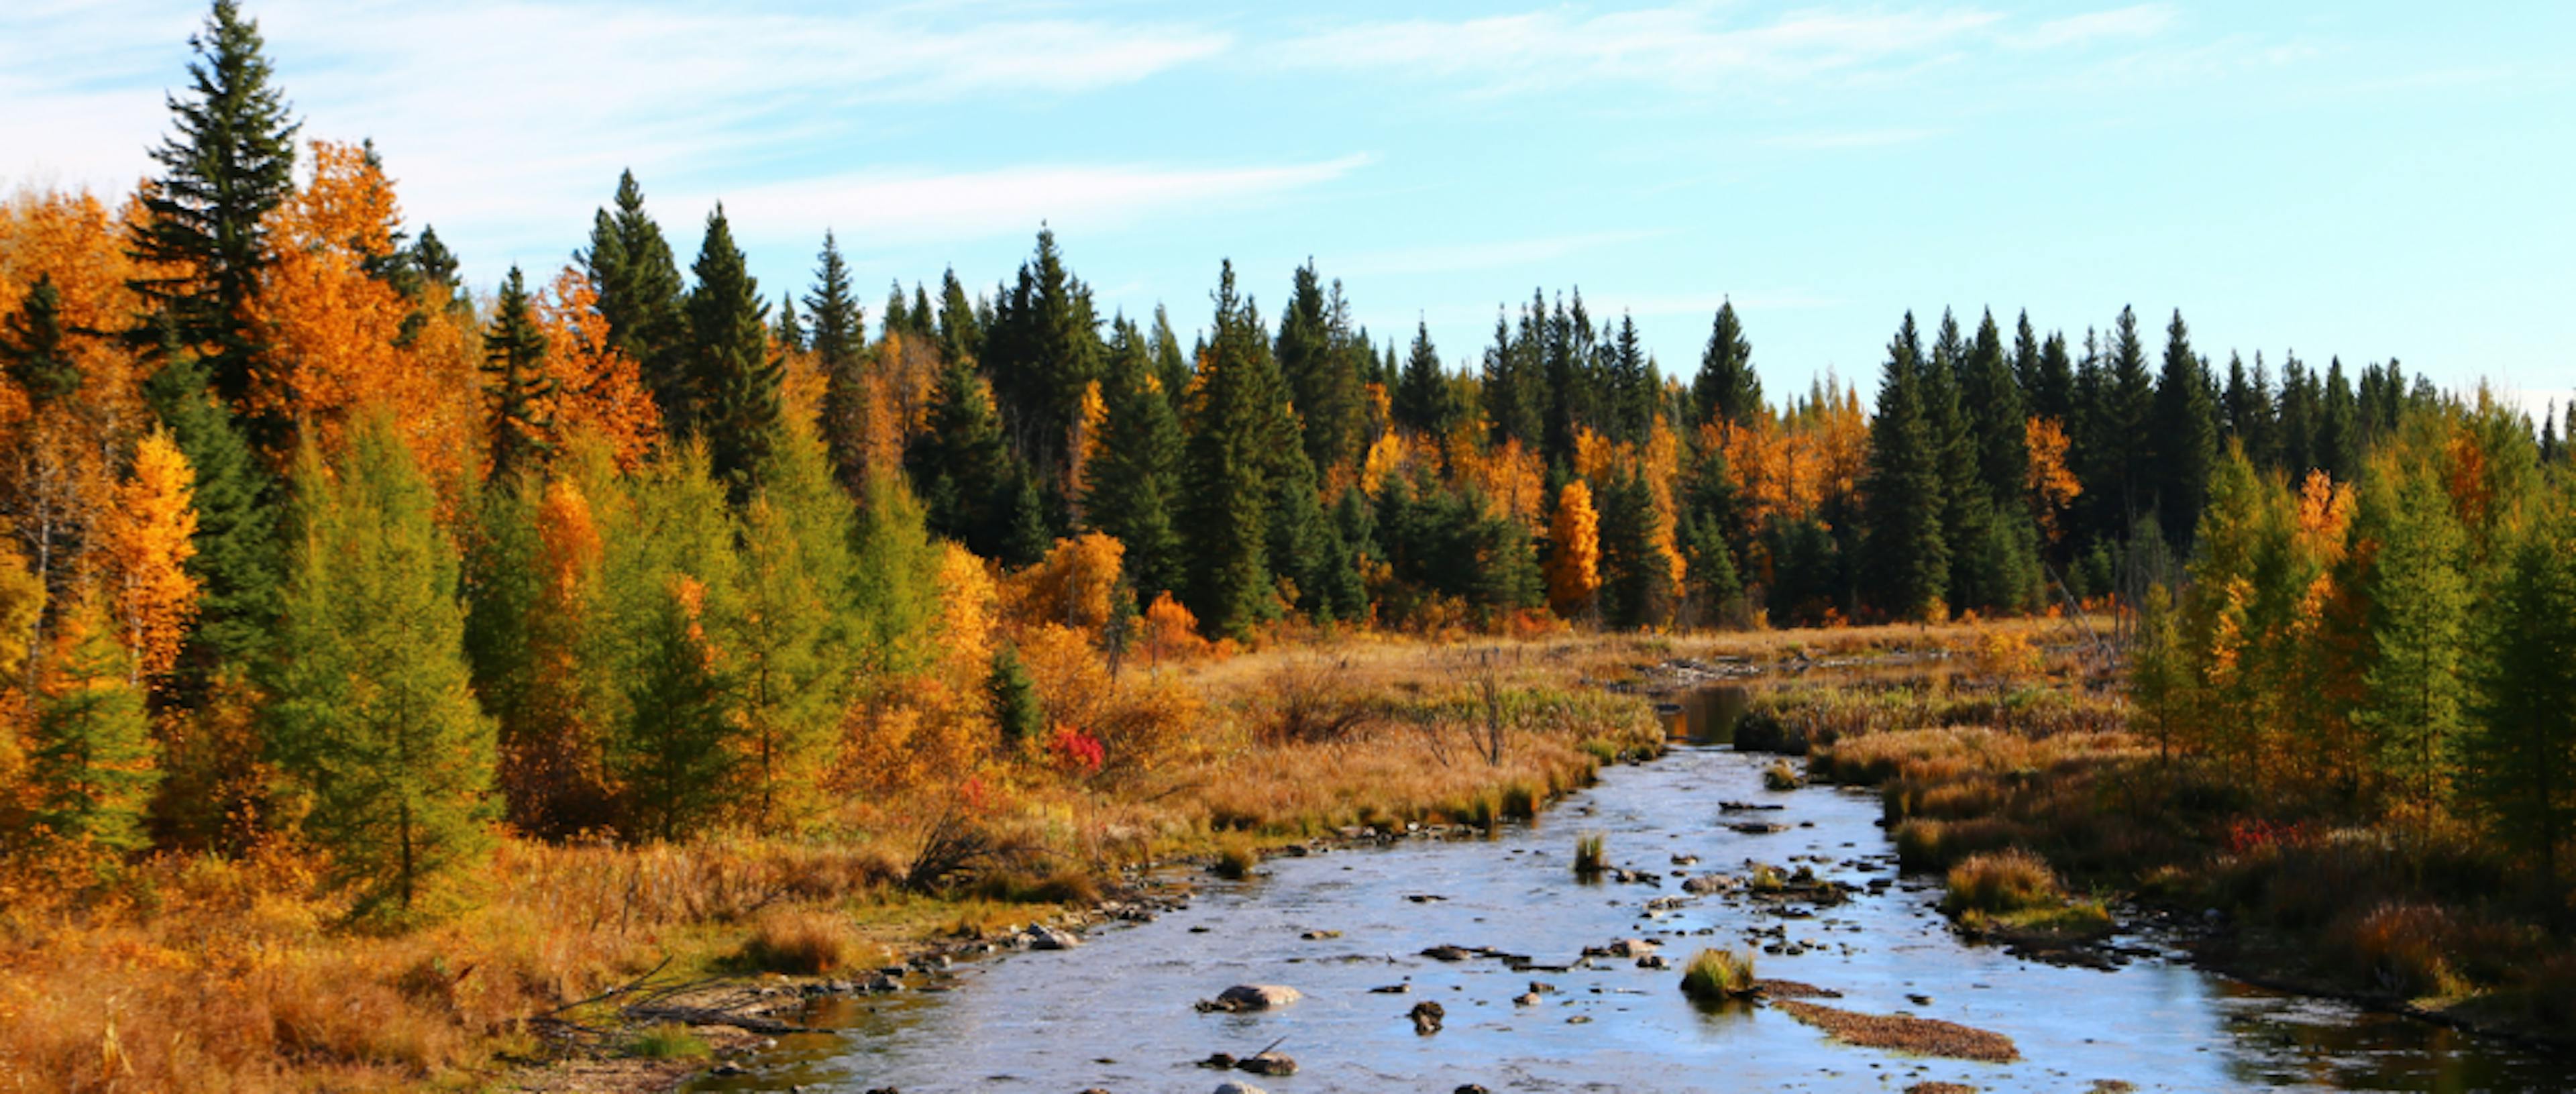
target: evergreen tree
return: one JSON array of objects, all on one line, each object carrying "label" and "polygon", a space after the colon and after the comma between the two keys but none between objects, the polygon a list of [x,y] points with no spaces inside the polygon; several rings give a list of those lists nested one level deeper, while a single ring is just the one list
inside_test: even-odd
[{"label": "evergreen tree", "polygon": [[155,766],[142,688],[136,683],[134,667],[106,611],[93,601],[73,610],[64,638],[66,654],[56,659],[38,696],[28,775],[39,800],[34,820],[54,838],[116,854],[142,849],[149,844],[141,822],[161,774]]},{"label": "evergreen tree", "polygon": [[1516,439],[1529,448],[1539,445],[1544,408],[1544,386],[1538,354],[1540,349],[1539,318],[1524,309],[1518,335],[1502,313],[1497,314],[1494,345],[1485,353],[1480,390],[1492,444],[1498,446]]},{"label": "evergreen tree", "polygon": [[2029,465],[2025,403],[2005,354],[1993,315],[1984,314],[1962,370],[1961,396],[1971,421],[1977,452],[1977,466],[1984,490],[1992,498],[2000,520],[2020,512],[2019,502],[2027,488]]},{"label": "evergreen tree", "polygon": [[972,365],[981,349],[984,337],[974,301],[970,299],[951,268],[943,273],[943,291],[937,316],[938,342],[943,360],[952,364]]},{"label": "evergreen tree", "polygon": [[1184,353],[1170,324],[1166,308],[1157,303],[1149,344],[1153,373],[1176,416],[1182,413],[1194,373],[1194,365]]},{"label": "evergreen tree", "polygon": [[690,379],[697,405],[696,423],[705,438],[715,475],[727,484],[730,497],[738,506],[747,500],[766,472],[781,431],[783,363],[770,355],[766,329],[766,310],[720,205],[710,214],[700,254],[692,268],[697,284],[690,295],[688,310],[691,336]]},{"label": "evergreen tree", "polygon": [[985,687],[989,710],[1005,742],[1015,744],[1038,739],[1046,727],[1045,713],[1034,683],[1024,663],[1012,645],[1004,642],[995,648]]},{"label": "evergreen tree", "polygon": [[862,677],[875,680],[901,680],[930,663],[935,652],[929,648],[929,622],[937,609],[936,575],[941,551],[928,534],[923,510],[898,475],[879,468],[868,475],[861,490],[850,579],[854,644]]},{"label": "evergreen tree", "polygon": [[1618,331],[1604,348],[1605,368],[1603,417],[1606,431],[1615,439],[1642,446],[1659,414],[1661,381],[1652,362],[1644,353],[1632,317],[1623,316]]},{"label": "evergreen tree", "polygon": [[2277,418],[2277,462],[2295,479],[2304,478],[2308,472],[2325,466],[2319,459],[2318,433],[2323,421],[2322,388],[2318,378],[2292,353],[2285,358]]},{"label": "evergreen tree", "polygon": [[992,385],[1005,433],[1014,451],[1047,484],[1059,481],[1067,465],[1066,436],[1079,415],[1082,392],[1100,376],[1103,355],[1090,288],[1067,272],[1051,231],[1040,231],[1034,256],[1020,267],[1015,285],[997,295],[992,322],[985,328],[979,359]]},{"label": "evergreen tree", "polygon": [[2323,380],[2312,456],[2317,466],[2327,471],[2338,481],[2352,481],[2359,474],[2362,454],[2362,424],[2359,419],[2356,397],[2338,357],[2332,359]]},{"label": "evergreen tree", "polygon": [[804,325],[795,312],[795,297],[791,294],[783,294],[779,302],[771,335],[772,340],[778,351],[784,354],[801,353],[808,349],[809,344]]},{"label": "evergreen tree", "polygon": [[674,253],[658,225],[644,209],[644,196],[631,171],[622,172],[614,199],[616,211],[598,210],[587,249],[575,254],[597,293],[597,309],[608,324],[610,344],[637,362],[643,382],[659,407],[664,425],[672,437],[686,436],[696,425],[696,400],[688,361],[691,349],[687,301]]},{"label": "evergreen tree", "polygon": [[1621,474],[1605,487],[1600,522],[1600,549],[1603,573],[1601,598],[1604,621],[1617,628],[1638,629],[1662,627],[1671,620],[1674,590],[1671,567],[1662,547],[1667,535],[1663,515],[1656,505],[1651,487],[1637,474]]},{"label": "evergreen tree", "polygon": [[1015,468],[1009,479],[998,551],[993,557],[1006,569],[1015,570],[1034,565],[1043,560],[1054,540],[1039,489],[1025,468]]},{"label": "evergreen tree", "polygon": [[2116,322],[2097,393],[2087,401],[2089,409],[2082,417],[2079,447],[2087,463],[2082,475],[2086,488],[2089,538],[2108,542],[2125,536],[2139,514],[2153,512],[2155,497],[2154,453],[2149,430],[2154,420],[2155,387],[2132,308],[2124,307]]},{"label": "evergreen tree", "polygon": [[1426,323],[1417,322],[1417,331],[1390,400],[1390,415],[1399,426],[1426,436],[1444,436],[1457,413],[1448,377],[1428,334]]},{"label": "evergreen tree", "polygon": [[1295,272],[1289,303],[1281,315],[1274,354],[1302,426],[1302,442],[1309,462],[1316,467],[1330,467],[1352,458],[1358,435],[1362,405],[1361,382],[1338,282],[1328,298],[1311,259]]},{"label": "evergreen tree", "polygon": [[943,367],[932,394],[926,429],[907,457],[927,507],[930,528],[935,534],[957,540],[986,558],[998,556],[1009,515],[1007,504],[1017,501],[1004,492],[1013,485],[1013,472],[988,388],[967,358],[948,362]]},{"label": "evergreen tree", "polygon": [[670,840],[686,838],[721,820],[742,800],[739,761],[748,750],[743,742],[738,654],[725,648],[746,628],[738,592],[747,585],[738,548],[744,534],[722,485],[712,477],[702,443],[672,447],[628,478],[624,502],[601,513],[602,648],[617,706],[605,741],[606,767],[626,836]]},{"label": "evergreen tree", "polygon": [[2155,395],[2150,446],[2153,453],[2153,489],[2165,538],[2178,551],[2188,551],[2206,496],[2208,479],[2218,454],[2217,417],[2205,368],[2190,346],[2187,328],[2177,309],[2170,322],[2162,372]]},{"label": "evergreen tree", "polygon": [[[268,368],[271,350],[265,329],[249,312],[263,272],[271,263],[268,217],[292,194],[297,124],[276,87],[256,22],[242,17],[234,0],[216,0],[204,30],[191,38],[190,94],[168,99],[177,132],[151,153],[162,172],[141,195],[144,216],[135,228],[130,248],[146,269],[169,272],[132,283],[148,305],[164,316],[174,345],[203,349],[204,368],[217,393],[238,413],[248,413],[254,377]],[[253,441],[275,450],[283,446],[291,423],[270,411],[244,422]]]},{"label": "evergreen tree", "polygon": [[462,649],[464,625],[456,552],[434,520],[435,497],[402,443],[388,414],[380,411],[360,423],[344,465],[333,474],[307,442],[295,476],[299,497],[277,654],[267,667],[269,742],[275,760],[309,802],[304,831],[331,854],[334,876],[359,894],[359,910],[414,912],[489,846],[495,752],[494,725],[477,706]]},{"label": "evergreen tree", "polygon": [[1865,547],[1869,555],[1872,599],[1881,609],[1901,618],[1935,618],[1945,615],[1950,560],[1941,522],[1944,493],[1940,456],[1924,405],[1920,342],[1910,311],[1890,344],[1872,422],[1866,484]]},{"label": "evergreen tree", "polygon": [[[820,429],[839,480],[855,494],[860,489],[863,470],[866,334],[864,313],[853,294],[849,271],[832,232],[827,231],[817,261],[814,290],[804,299],[811,319],[811,342],[817,368],[824,382]],[[889,332],[902,330],[907,321],[902,309],[903,299],[899,287],[892,296],[886,321]]]},{"label": "evergreen tree", "polygon": [[248,669],[269,645],[280,605],[283,548],[277,536],[277,511],[270,498],[274,486],[228,408],[209,395],[206,366],[194,356],[172,347],[163,366],[146,385],[146,395],[195,473],[196,549],[185,565],[199,586],[198,615],[172,684],[184,694],[195,694],[222,671]]},{"label": "evergreen tree", "polygon": [[1278,613],[1268,558],[1271,510],[1278,497],[1275,483],[1284,458],[1304,459],[1299,430],[1254,307],[1237,295],[1231,264],[1222,266],[1212,332],[1189,425],[1184,464],[1189,606],[1210,634],[1235,638]]},{"label": "evergreen tree", "polygon": [[548,347],[545,334],[537,325],[519,268],[513,265],[504,281],[484,338],[485,395],[491,407],[491,478],[504,481],[550,454],[552,422],[548,407],[557,385],[542,367]]},{"label": "evergreen tree", "polygon": [[23,391],[32,413],[43,414],[54,405],[74,396],[85,379],[71,351],[60,315],[60,295],[49,274],[40,274],[23,298],[19,309],[0,323],[0,368]]},{"label": "evergreen tree", "polygon": [[1730,301],[1723,301],[1714,318],[1712,331],[1692,387],[1693,412],[1692,426],[1717,418],[1743,424],[1764,408],[1762,389],[1751,360],[1751,348]]},{"label": "evergreen tree", "polygon": [[1087,466],[1083,510],[1087,525],[1119,540],[1125,548],[1123,572],[1141,600],[1178,587],[1181,580],[1181,539],[1174,525],[1182,441],[1177,417],[1155,378],[1146,337],[1130,323],[1120,323],[1109,356],[1105,410],[1098,451]]}]

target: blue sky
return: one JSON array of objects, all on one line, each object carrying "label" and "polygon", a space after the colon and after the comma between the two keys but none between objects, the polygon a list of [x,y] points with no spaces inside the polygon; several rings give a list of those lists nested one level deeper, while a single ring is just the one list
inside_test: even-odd
[{"label": "blue sky", "polygon": [[[836,228],[874,308],[889,278],[932,280],[949,264],[972,286],[991,286],[1023,259],[1043,218],[1108,310],[1168,304],[1183,330],[1202,324],[1221,256],[1269,311],[1310,255],[1380,339],[1407,337],[1419,316],[1454,365],[1487,343],[1497,305],[1578,286],[1597,317],[1632,313],[1668,372],[1693,369],[1717,301],[1735,299],[1775,398],[1829,368],[1868,387],[1900,313],[2021,309],[2077,338],[2131,302],[2157,326],[2178,305],[2204,352],[2402,360],[2452,386],[2480,378],[2559,399],[2576,379],[2576,226],[2567,183],[2576,169],[2576,4],[1877,2],[1460,5],[928,2],[895,6],[774,5],[710,15],[714,5],[624,2],[248,0],[309,136],[377,140],[414,224],[433,223],[486,290],[511,262],[550,272],[577,246],[621,167],[633,166],[686,263],[709,205],[723,199],[765,291],[802,290],[823,229]],[[0,18],[0,185],[128,187],[167,123],[161,93],[180,84],[199,3],[10,0]]]}]

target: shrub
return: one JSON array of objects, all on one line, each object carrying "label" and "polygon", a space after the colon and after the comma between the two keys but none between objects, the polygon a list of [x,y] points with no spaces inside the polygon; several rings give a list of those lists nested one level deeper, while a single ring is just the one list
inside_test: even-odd
[{"label": "shrub", "polygon": [[1579,834],[1576,846],[1573,868],[1577,876],[1588,877],[1596,876],[1607,870],[1606,847],[1606,836],[1600,832]]},{"label": "shrub", "polygon": [[1973,910],[1997,915],[2055,906],[2063,900],[2058,878],[2045,862],[2025,849],[2015,848],[2004,852],[1974,854],[1950,869],[1947,880],[1948,892],[1942,903],[1943,911],[1955,914]]},{"label": "shrub", "polygon": [[2455,995],[2464,988],[2446,952],[2457,927],[2449,911],[2430,904],[2394,900],[2378,903],[2366,911],[2339,919],[2329,930],[2326,945],[2356,973],[2386,990],[2408,998]]},{"label": "shrub", "polygon": [[1785,759],[1776,760],[1765,770],[1763,778],[1766,789],[1776,791],[1786,791],[1798,789],[1805,785],[1805,777]]},{"label": "shrub", "polygon": [[1220,877],[1237,881],[1250,876],[1260,858],[1250,838],[1236,834],[1230,834],[1220,839],[1216,859],[1211,869]]},{"label": "shrub", "polygon": [[805,975],[823,975],[851,966],[855,948],[849,926],[839,916],[812,909],[774,909],[763,912],[755,921],[751,937],[745,941],[738,956],[741,963],[758,970]]},{"label": "shrub", "polygon": [[1752,953],[1705,948],[1698,951],[1687,964],[1681,982],[1681,989],[1686,995],[1705,1001],[1745,998],[1758,991]]}]

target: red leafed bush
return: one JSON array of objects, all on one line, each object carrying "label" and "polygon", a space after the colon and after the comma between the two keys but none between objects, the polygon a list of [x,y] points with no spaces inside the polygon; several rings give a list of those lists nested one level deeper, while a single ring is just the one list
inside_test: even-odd
[{"label": "red leafed bush", "polygon": [[1060,767],[1084,773],[1092,773],[1101,770],[1106,758],[1104,746],[1100,740],[1070,725],[1058,724],[1054,728],[1046,746],[1047,753]]}]

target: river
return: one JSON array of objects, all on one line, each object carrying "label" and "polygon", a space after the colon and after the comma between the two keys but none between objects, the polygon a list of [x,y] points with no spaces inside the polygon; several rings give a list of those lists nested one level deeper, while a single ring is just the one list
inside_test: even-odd
[{"label": "river", "polygon": [[[1934,880],[1908,877],[1797,919],[1716,894],[1648,919],[1649,899],[1682,895],[1674,871],[1739,873],[1753,860],[1861,885],[1898,876],[1874,794],[1826,788],[1771,793],[1760,778],[1770,759],[1727,747],[1734,691],[1692,696],[1670,720],[1675,747],[1660,761],[1605,770],[1598,785],[1560,801],[1539,822],[1468,841],[1407,840],[1388,847],[1272,859],[1245,882],[1203,881],[1193,902],[1151,922],[1100,928],[1075,950],[1011,954],[961,965],[930,990],[816,1001],[802,1019],[829,1032],[799,1035],[747,1061],[749,1076],[700,1080],[693,1091],[1030,1091],[1203,1092],[1232,1077],[1280,1094],[1335,1091],[1448,1091],[1466,1083],[1501,1091],[1893,1091],[1934,1079],[1992,1091],[2201,1090],[2576,1090],[2576,1064],[2424,1023],[2254,988],[2162,956],[2106,970],[2048,965],[1958,940],[1937,912]],[[1700,945],[1778,947],[1757,957],[1759,973],[1843,992],[1834,1007],[1944,1019],[2012,1037],[2023,1059],[2006,1065],[1931,1059],[1842,1045],[1772,1007],[1697,1007],[1677,991],[1679,974],[1619,960],[1574,961],[1585,948],[1632,936],[1658,941],[1676,968]],[[1604,833],[1611,862],[1663,876],[1661,886],[1580,881],[1570,868],[1577,833]],[[1288,984],[1306,997],[1281,1011],[1202,1014],[1191,1005],[1237,983]],[[1194,1066],[1214,1051],[1246,1056],[1274,1042],[1302,1068],[1286,1078],[1227,1075]],[[1439,962],[1420,952],[1444,944],[1495,949],[1571,970],[1513,972],[1497,959]],[[1419,1000],[1443,1004],[1445,1030],[1419,1036],[1404,1014]],[[1754,818],[1787,827],[1753,835],[1728,826]],[[1722,813],[1726,800],[1780,806],[1777,811]],[[1514,1002],[1536,982],[1554,989],[1529,1006]]]}]

